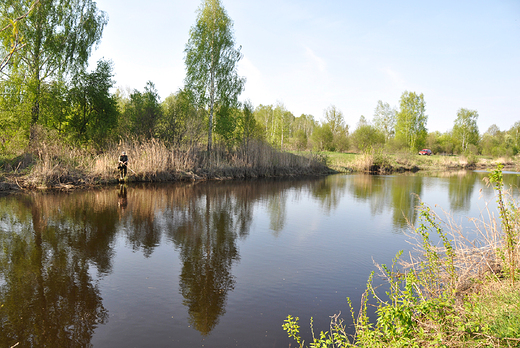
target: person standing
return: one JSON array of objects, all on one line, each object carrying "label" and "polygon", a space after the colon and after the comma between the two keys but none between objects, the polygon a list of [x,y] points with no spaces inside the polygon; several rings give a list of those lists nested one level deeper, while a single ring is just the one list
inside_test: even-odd
[{"label": "person standing", "polygon": [[118,168],[120,172],[120,180],[122,180],[126,177],[127,173],[128,160],[128,156],[127,156],[125,151],[122,151],[121,156],[120,154]]}]

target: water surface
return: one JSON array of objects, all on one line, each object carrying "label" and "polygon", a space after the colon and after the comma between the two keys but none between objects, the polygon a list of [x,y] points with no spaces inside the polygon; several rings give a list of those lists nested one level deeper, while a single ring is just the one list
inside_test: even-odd
[{"label": "water surface", "polygon": [[[443,177],[425,177],[418,175],[377,176],[359,175],[337,175],[321,178],[189,183],[161,185],[133,185],[70,193],[34,193],[0,198],[0,347],[10,347],[19,342],[22,347],[232,347],[288,347],[291,342],[280,326],[287,315],[299,316],[308,342],[308,320],[313,316],[316,330],[328,330],[329,316],[341,311],[348,323],[349,313],[346,296],[358,304],[374,262],[390,263],[398,250],[410,250],[405,233],[408,223],[416,223],[419,198],[437,210],[450,210],[461,224],[470,226],[467,216],[477,217],[489,202],[494,207],[493,191],[481,182],[486,173],[473,172]],[[506,183],[518,187],[520,182],[517,175],[505,174]]]}]

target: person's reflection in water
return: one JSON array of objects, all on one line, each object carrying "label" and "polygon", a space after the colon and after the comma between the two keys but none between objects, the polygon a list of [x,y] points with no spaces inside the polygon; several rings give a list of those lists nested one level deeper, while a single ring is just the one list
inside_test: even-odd
[{"label": "person's reflection in water", "polygon": [[127,199],[127,190],[126,185],[121,184],[120,187],[118,194],[118,206],[123,210],[125,210],[127,206],[128,202]]}]

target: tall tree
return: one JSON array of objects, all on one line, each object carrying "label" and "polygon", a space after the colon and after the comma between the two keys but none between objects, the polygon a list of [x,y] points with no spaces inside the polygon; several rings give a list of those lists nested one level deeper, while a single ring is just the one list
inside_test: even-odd
[{"label": "tall tree", "polygon": [[159,137],[169,143],[178,145],[185,144],[192,145],[198,143],[201,138],[205,135],[205,125],[204,112],[199,109],[194,105],[190,101],[188,93],[184,90],[179,90],[178,92],[167,97],[161,104],[162,110],[162,117],[157,121],[156,132]]},{"label": "tall tree", "polygon": [[155,85],[150,81],[148,81],[142,94],[140,91],[136,90],[130,95],[130,99],[122,115],[130,122],[130,130],[132,133],[142,137],[149,138],[153,137],[155,135],[157,122],[161,119],[162,111],[157,90],[155,89]]},{"label": "tall tree", "polygon": [[479,140],[479,130],[477,125],[478,113],[477,111],[462,108],[458,110],[453,129],[453,134],[454,138],[458,140],[460,144],[462,151],[466,151],[469,144],[477,145]]},{"label": "tall tree", "polygon": [[70,119],[68,121],[69,125],[77,136],[86,140],[90,140],[99,146],[107,138],[110,131],[117,125],[118,112],[116,96],[110,94],[110,90],[114,85],[112,69],[112,65],[110,61],[102,60],[98,61],[96,70],[90,73],[82,72],[73,78],[73,86],[69,92],[69,98],[72,102],[72,111]]},{"label": "tall tree", "polygon": [[328,123],[332,132],[334,136],[336,136],[342,132],[343,130],[344,132],[345,124],[343,114],[336,106],[332,105],[331,105],[324,112],[326,123]]},{"label": "tall tree", "polygon": [[216,109],[223,108],[231,109],[237,107],[238,97],[244,88],[245,78],[239,77],[237,71],[237,63],[242,58],[241,47],[235,48],[233,32],[233,24],[219,0],[203,0],[199,8],[196,23],[190,30],[190,37],[185,49],[186,76],[185,81],[186,88],[190,90],[197,104],[209,110],[208,127],[208,150],[211,150],[212,144],[213,117]]},{"label": "tall tree", "polygon": [[[41,0],[30,10],[34,0],[4,0],[0,6],[1,17],[21,16],[28,13],[27,17],[18,24],[17,28],[23,36],[25,47],[12,57],[10,65],[5,70],[10,79],[16,74],[25,76],[24,83],[29,101],[32,105],[31,124],[37,123],[40,115],[40,104],[43,82],[61,77],[68,74],[83,70],[86,66],[93,46],[101,39],[103,29],[107,22],[107,17],[105,13],[97,9],[96,4],[93,0]],[[9,41],[2,40],[3,50],[10,50]]]},{"label": "tall tree", "polygon": [[16,18],[12,18],[2,17],[0,20],[0,33],[4,41],[9,41],[9,43],[4,43],[3,47],[0,45],[0,51],[3,51],[3,48],[9,48],[4,52],[2,52],[2,56],[4,57],[0,63],[0,72],[5,68],[14,54],[25,46],[22,33],[20,33],[19,28],[19,22],[29,15],[29,14],[33,9],[39,2],[39,0],[35,0],[29,9],[26,13]]},{"label": "tall tree", "polygon": [[400,105],[400,109],[397,115],[396,120],[395,135],[396,139],[404,143],[412,150],[416,150],[424,145],[426,139],[427,133],[426,125],[428,116],[425,113],[425,105],[424,96],[421,92],[420,96],[414,92],[405,91],[401,96]]},{"label": "tall tree", "polygon": [[257,125],[256,121],[254,117],[254,108],[250,100],[247,100],[243,105],[242,111],[238,120],[238,126],[237,128],[239,132],[239,136],[244,144],[248,146],[249,141],[255,134],[256,128],[257,130]]},{"label": "tall tree", "polygon": [[380,100],[379,100],[375,109],[373,119],[374,127],[384,134],[386,140],[394,136],[395,131],[396,115],[396,110],[390,107],[389,103],[384,103]]}]

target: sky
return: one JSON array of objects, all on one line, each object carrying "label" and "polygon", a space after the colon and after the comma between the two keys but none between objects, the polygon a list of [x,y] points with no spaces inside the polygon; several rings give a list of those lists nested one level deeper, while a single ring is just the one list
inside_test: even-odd
[{"label": "sky", "polygon": [[[220,0],[232,20],[235,40],[243,55],[238,64],[238,73],[247,79],[240,101],[250,100],[254,106],[282,104],[296,116],[310,114],[320,121],[324,120],[324,110],[333,105],[343,113],[346,123],[354,130],[362,114],[370,121],[379,100],[398,108],[401,95],[406,91],[425,94],[428,131],[446,132],[452,129],[458,110],[464,108],[478,111],[478,125],[481,134],[495,123],[501,130],[507,130],[520,119],[520,0],[435,0],[387,1],[363,0]],[[190,29],[195,23],[201,0],[96,0],[97,8],[107,13],[109,20],[100,43],[93,52],[90,61],[90,70],[101,57],[112,61],[116,86],[121,89],[143,91],[147,81],[154,83],[162,100],[183,87],[185,77],[184,52]]]}]

